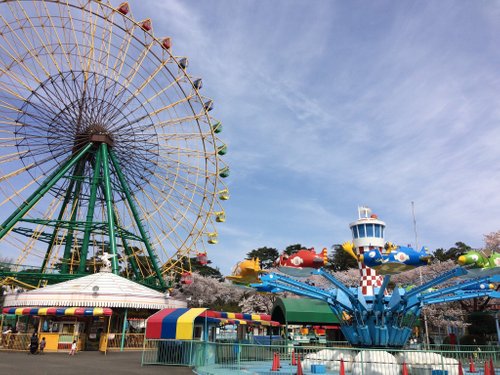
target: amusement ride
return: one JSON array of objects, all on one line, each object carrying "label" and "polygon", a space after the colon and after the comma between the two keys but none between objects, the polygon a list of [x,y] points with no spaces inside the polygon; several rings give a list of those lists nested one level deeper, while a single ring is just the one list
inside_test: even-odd
[{"label": "amusement ride", "polygon": [[215,103],[201,94],[203,80],[188,73],[188,58],[174,54],[172,38],[154,36],[152,19],[134,20],[128,2],[113,6],[109,1],[85,0],[51,1],[44,0],[0,1],[0,209],[0,284],[17,285],[29,289],[97,272],[102,265],[101,256],[109,253],[112,272],[160,290],[168,289],[173,280],[189,280],[191,258],[207,264],[206,245],[218,242],[215,222],[225,222],[225,214],[220,201],[229,199],[229,193],[222,180],[229,175],[229,169],[222,159],[228,148],[218,137],[223,125],[210,115]]},{"label": "amusement ride", "polygon": [[[420,251],[386,242],[384,236],[386,225],[368,207],[359,207],[358,220],[350,224],[353,241],[344,243],[341,248],[357,260],[360,273],[360,286],[346,286],[331,273],[324,268],[325,262],[312,250],[305,249],[286,257],[281,256],[276,265],[279,273],[265,273],[248,262],[244,272],[244,278],[233,277],[232,281],[243,283],[249,280],[255,280],[248,285],[259,291],[274,293],[287,292],[306,297],[323,301],[328,304],[340,323],[340,328],[350,345],[361,347],[402,347],[407,343],[424,306],[483,297],[500,298],[500,293],[496,289],[494,284],[500,282],[500,258],[498,254],[492,254],[488,257],[476,251],[472,251],[459,257],[458,262],[461,265],[433,279],[407,289],[397,284],[394,288],[388,288],[392,275],[429,264],[430,257],[424,248]],[[317,287],[306,278],[312,275],[321,276],[330,287]],[[292,263],[288,259],[296,259]]]}]

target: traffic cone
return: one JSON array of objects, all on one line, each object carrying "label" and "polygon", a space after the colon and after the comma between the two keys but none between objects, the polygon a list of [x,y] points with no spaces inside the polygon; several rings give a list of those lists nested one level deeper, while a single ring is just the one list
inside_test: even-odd
[{"label": "traffic cone", "polygon": [[490,358],[490,375],[495,375],[495,371],[492,358]]},{"label": "traffic cone", "polygon": [[275,352],[273,356],[273,358],[272,367],[270,371],[279,371],[279,368],[277,358],[277,353]]},{"label": "traffic cone", "polygon": [[340,361],[340,366],[339,375],[345,375],[345,368],[343,358],[341,358]]},{"label": "traffic cone", "polygon": [[490,368],[488,362],[489,361],[485,361],[484,366],[484,375],[491,375],[490,372]]},{"label": "traffic cone", "polygon": [[405,362],[403,362],[402,367],[402,375],[409,375],[407,366]]},{"label": "traffic cone", "polygon": [[475,366],[474,362],[472,357],[470,357],[469,372],[473,372],[473,373],[477,372]]},{"label": "traffic cone", "polygon": [[302,365],[301,362],[300,355],[298,355],[297,358],[297,371],[296,375],[303,375]]},{"label": "traffic cone", "polygon": [[460,359],[458,362],[458,375],[464,375],[463,369]]},{"label": "traffic cone", "polygon": [[280,355],[278,351],[276,354],[277,361],[277,365],[278,369],[282,367],[280,363]]},{"label": "traffic cone", "polygon": [[292,350],[291,365],[296,366],[297,364],[297,362],[294,350]]}]

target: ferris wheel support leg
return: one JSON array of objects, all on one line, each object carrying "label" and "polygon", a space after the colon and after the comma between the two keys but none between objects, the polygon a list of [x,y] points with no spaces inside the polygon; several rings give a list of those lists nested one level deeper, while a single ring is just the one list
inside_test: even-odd
[{"label": "ferris wheel support leg", "polygon": [[23,218],[26,214],[67,172],[71,168],[86,154],[88,150],[92,147],[93,143],[89,143],[84,147],[75,155],[70,158],[65,164],[45,180],[33,194],[24,202],[4,221],[0,227],[0,239],[2,239],[14,226],[19,220]]},{"label": "ferris wheel support leg", "polygon": [[94,215],[94,212],[97,194],[97,189],[99,184],[101,167],[101,150],[99,147],[96,151],[95,158],[94,172],[91,185],[88,210],[87,211],[86,222],[80,255],[80,261],[78,273],[84,274],[86,270],[86,259],[88,254],[88,250],[90,241],[91,228]]},{"label": "ferris wheel support leg", "polygon": [[103,142],[100,146],[102,155],[103,174],[104,180],[105,193],[105,197],[107,212],[108,226],[109,240],[109,244],[111,252],[114,256],[112,258],[112,272],[117,275],[119,274],[118,259],[117,260],[118,255],[116,245],[115,228],[114,219],[114,215],[112,199],[112,191],[111,186],[109,165],[107,144]]},{"label": "ferris wheel support leg", "polygon": [[109,154],[113,165],[116,172],[124,193],[133,215],[135,221],[147,250],[158,280],[162,288],[166,288],[166,285],[159,268],[156,256],[152,249],[146,232],[143,226],[138,212],[136,207],[125,177],[122,172],[118,162],[112,150],[110,150]]},{"label": "ferris wheel support leg", "polygon": [[[79,196],[81,192],[82,182],[82,175],[84,170],[85,164],[85,160],[81,160],[76,164],[75,169],[74,176],[77,180],[74,191],[73,199],[73,203],[71,209],[71,222],[73,223],[76,221],[78,212],[79,205],[78,204],[80,200]],[[69,273],[69,266],[71,255],[71,251],[73,246],[74,232],[74,228],[70,227],[67,234],[66,239],[65,249],[63,255],[63,261],[61,269],[62,274]]]},{"label": "ferris wheel support leg", "polygon": [[[127,257],[127,261],[130,262],[133,271],[135,276],[138,280],[142,278],[142,276],[139,270],[136,259],[135,259],[133,251],[131,250],[125,237],[122,233],[119,238],[121,238],[125,253]],[[119,221],[117,215],[116,217],[116,212],[114,212],[115,222],[118,226],[119,225]]]},{"label": "ferris wheel support leg", "polygon": [[[49,241],[49,245],[48,247],[41,266],[41,272],[44,273],[46,269],[48,261],[50,257],[57,238],[57,234],[60,228],[60,224],[56,225]],[[71,180],[70,182],[64,199],[58,216],[57,221],[58,223],[63,217],[65,212],[71,198],[71,193],[74,188],[75,180]]]}]

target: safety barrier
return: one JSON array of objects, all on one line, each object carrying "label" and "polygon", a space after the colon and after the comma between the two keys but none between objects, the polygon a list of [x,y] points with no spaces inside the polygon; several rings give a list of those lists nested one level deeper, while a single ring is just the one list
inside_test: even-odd
[{"label": "safety barrier", "polygon": [[[144,342],[144,334],[138,334],[126,333],[125,338],[123,342],[123,349],[138,350],[138,349],[142,350]],[[108,334],[108,344],[107,349],[112,351],[115,350],[120,350],[122,346],[122,340],[123,334],[119,333]]]},{"label": "safety barrier", "polygon": [[28,350],[30,344],[30,340],[32,335],[31,333],[9,333],[5,334],[0,334],[0,349],[4,350],[23,351]]},{"label": "safety barrier", "polygon": [[476,347],[472,350],[465,351],[456,349],[452,351],[436,350],[405,350],[332,347],[259,345],[172,340],[145,340],[142,362],[143,365],[177,365],[195,367],[198,374],[213,374],[247,372],[258,373],[271,370],[277,355],[283,365],[280,374],[298,372],[292,365],[292,357],[300,357],[303,370],[310,373],[312,368],[321,368],[331,374],[339,374],[342,359],[345,374],[366,375],[374,374],[399,375],[405,372],[416,375],[427,375],[436,374],[459,375],[459,367],[467,371],[472,366],[481,369],[492,363],[495,367],[500,364],[500,347]]},{"label": "safety barrier", "polygon": [[[0,350],[4,350],[21,351],[28,350],[32,333],[9,333],[0,335]],[[139,351],[143,349],[144,339],[144,334],[137,334],[127,333],[123,342],[123,350],[134,350]],[[116,333],[108,334],[108,343],[107,350],[112,351],[122,350],[122,334]],[[59,335],[57,344],[54,350],[69,351],[72,342],[74,338],[72,335]],[[85,346],[85,335],[79,335],[79,350],[84,350]]]}]

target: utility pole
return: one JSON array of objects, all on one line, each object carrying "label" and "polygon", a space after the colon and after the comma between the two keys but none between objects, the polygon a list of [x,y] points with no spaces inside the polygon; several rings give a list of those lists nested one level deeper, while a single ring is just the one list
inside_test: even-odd
[{"label": "utility pole", "polygon": [[[415,239],[415,250],[419,252],[417,225],[415,211],[415,206],[413,200],[411,203],[412,207],[412,211],[413,223]],[[429,335],[428,324],[425,310],[424,310],[422,315],[423,315],[424,324],[425,336],[425,344],[428,349],[429,347],[430,341],[429,339]],[[420,285],[424,284],[423,283],[422,269],[420,267],[419,270]]]}]

